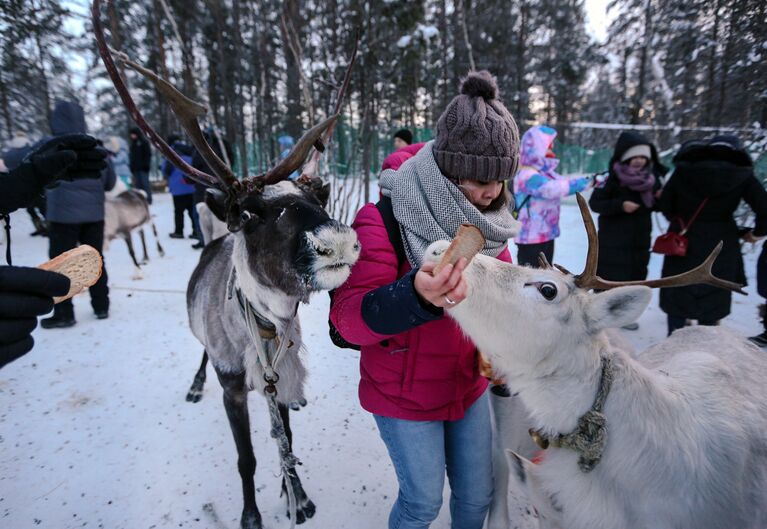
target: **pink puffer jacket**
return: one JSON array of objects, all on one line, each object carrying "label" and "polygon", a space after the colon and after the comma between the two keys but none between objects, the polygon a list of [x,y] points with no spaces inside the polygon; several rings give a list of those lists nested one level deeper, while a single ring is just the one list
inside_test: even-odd
[{"label": "pink puffer jacket", "polygon": [[398,170],[401,165],[416,154],[426,143],[416,143],[401,148],[393,152],[386,157],[382,165],[382,170],[391,169]]},{"label": "pink puffer jacket", "polygon": [[[447,316],[425,323],[397,335],[383,335],[372,331],[362,319],[361,310],[363,299],[367,293],[393,282],[407,273],[411,267],[406,260],[398,270],[398,261],[381,216],[374,204],[367,204],[358,213],[353,225],[362,247],[361,255],[346,283],[336,290],[330,317],[340,334],[349,342],[361,345],[359,398],[363,408],[374,414],[408,420],[456,420],[462,418],[466,410],[486,389],[488,381],[479,374],[476,347],[460,330],[456,323]],[[497,258],[510,262],[508,247]]]}]

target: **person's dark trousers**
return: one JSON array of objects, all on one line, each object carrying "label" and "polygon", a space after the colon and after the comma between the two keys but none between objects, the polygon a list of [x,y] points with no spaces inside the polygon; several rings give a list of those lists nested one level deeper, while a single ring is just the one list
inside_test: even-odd
[{"label": "person's dark trousers", "polygon": [[179,195],[173,195],[174,211],[174,219],[175,233],[179,234],[183,234],[184,220],[184,212],[187,212],[191,222],[193,231],[197,231],[195,219],[194,195],[190,193],[191,194]]},{"label": "person's dark trousers", "polygon": [[149,171],[135,171],[132,176],[133,176],[133,186],[146,192],[147,196],[147,200],[149,204],[152,204],[152,194],[149,179]]},{"label": "person's dark trousers", "polygon": [[[670,336],[673,332],[686,326],[687,318],[683,317],[675,316],[671,315],[667,315],[668,331],[668,336]],[[718,321],[703,320],[698,320],[698,325],[711,326],[716,326],[718,323]]]},{"label": "person's dark trousers", "polygon": [[517,244],[518,251],[516,264],[524,266],[524,265],[531,266],[535,268],[539,267],[538,257],[541,252],[545,255],[550,264],[553,262],[554,248],[554,240],[553,240],[542,243],[534,244]]},{"label": "person's dark trousers", "polygon": [[[91,245],[101,254],[103,246],[104,230],[104,221],[90,223],[74,224],[69,224],[49,222],[49,256],[52,258],[66,251],[75,248],[79,243]],[[101,276],[98,280],[89,290],[91,298],[91,304],[95,312],[107,311],[109,307],[109,293],[107,272],[105,264]],[[73,318],[74,314],[72,300],[66,300],[54,306],[54,316]],[[101,257],[103,263],[103,253]]]}]

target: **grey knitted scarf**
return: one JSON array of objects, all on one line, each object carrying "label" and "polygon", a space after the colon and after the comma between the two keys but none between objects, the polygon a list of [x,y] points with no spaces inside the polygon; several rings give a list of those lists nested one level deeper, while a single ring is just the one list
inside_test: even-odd
[{"label": "grey knitted scarf", "polygon": [[509,240],[518,233],[520,225],[512,216],[508,208],[483,213],[470,203],[463,193],[441,173],[435,161],[432,151],[433,142],[429,142],[413,157],[405,162],[397,171],[387,170],[381,173],[379,184],[384,195],[391,197],[394,215],[399,223],[407,258],[413,267],[419,267],[428,246],[436,240],[452,240],[461,224],[474,224],[483,234],[487,242],[481,253],[494,257],[498,255]]}]

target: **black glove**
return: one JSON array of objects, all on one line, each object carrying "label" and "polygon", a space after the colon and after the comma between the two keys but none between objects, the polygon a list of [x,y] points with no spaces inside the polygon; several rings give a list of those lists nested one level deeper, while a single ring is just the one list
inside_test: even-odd
[{"label": "black glove", "polygon": [[51,311],[53,307],[53,296],[64,296],[70,289],[70,280],[64,275],[35,268],[0,266],[0,367],[18,358],[31,350],[34,343],[31,333],[37,325],[37,317]]},{"label": "black glove", "polygon": [[97,140],[85,134],[67,134],[50,139],[25,156],[25,163],[30,164],[38,178],[44,185],[48,185],[59,179],[70,180],[84,178],[99,178],[102,170],[106,167],[106,150],[98,146]]}]

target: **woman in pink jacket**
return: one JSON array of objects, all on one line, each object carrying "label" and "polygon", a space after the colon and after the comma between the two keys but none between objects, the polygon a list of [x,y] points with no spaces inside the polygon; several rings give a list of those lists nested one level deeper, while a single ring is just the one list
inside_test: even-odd
[{"label": "woman in pink jacket", "polygon": [[[331,311],[331,320],[345,340],[361,346],[359,395],[362,407],[373,414],[382,438],[387,447],[399,482],[399,493],[389,517],[389,528],[427,528],[439,513],[446,470],[452,490],[450,508],[453,529],[481,529],[493,492],[491,459],[491,427],[486,393],[487,381],[479,374],[476,347],[443,312],[466,298],[465,259],[432,277],[433,265],[421,263],[427,246],[435,240],[452,239],[461,223],[475,224],[483,233],[487,242],[482,252],[510,262],[507,242],[516,234],[518,225],[509,212],[505,182],[514,175],[518,163],[519,135],[511,114],[496,97],[497,86],[488,72],[472,72],[463,83],[460,95],[453,99],[438,121],[435,138],[396,171],[383,171],[380,182],[384,197],[378,207],[370,203],[360,210],[353,225],[363,249],[348,281],[336,291]],[[391,241],[380,212],[388,204],[399,227],[397,240]],[[401,260],[395,247],[401,245],[404,250]]]}]

